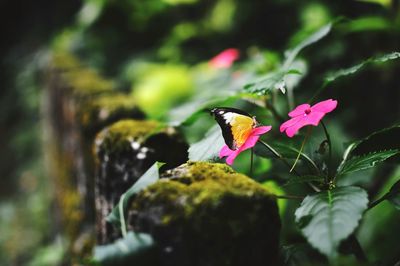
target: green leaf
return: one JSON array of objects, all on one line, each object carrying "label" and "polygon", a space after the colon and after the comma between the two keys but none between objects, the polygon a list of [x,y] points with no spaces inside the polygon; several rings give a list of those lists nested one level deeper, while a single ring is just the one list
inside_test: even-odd
[{"label": "green leaf", "polygon": [[381,150],[393,150],[395,149],[400,150],[400,143],[398,140],[398,136],[400,136],[400,124],[393,125],[394,126],[380,130],[371,134],[365,138],[358,141],[354,143],[351,149],[351,154],[356,155],[360,155]]},{"label": "green leaf", "polygon": [[400,180],[398,180],[391,188],[388,194],[387,199],[388,200],[394,205],[396,209],[400,210]]},{"label": "green leaf", "polygon": [[362,216],[362,213],[367,209],[368,201],[368,196],[365,190],[357,187],[341,187],[331,190],[318,192],[305,198],[295,213],[296,223],[300,227],[301,231],[311,245],[322,253],[332,258],[337,257],[337,249],[341,241],[347,238],[356,228]]},{"label": "green leaf", "polygon": [[272,89],[280,89],[284,94],[286,89],[285,78],[288,75],[304,75],[303,71],[296,69],[290,69],[295,61],[298,54],[306,47],[318,41],[327,35],[331,31],[332,25],[331,23],[325,26],[324,26],[312,34],[301,42],[296,46],[289,50],[285,52],[285,60],[280,68],[275,71],[268,74],[259,80],[253,83],[250,83],[244,86],[244,90],[251,93],[261,95],[265,95],[269,93]]},{"label": "green leaf", "polygon": [[207,132],[204,139],[191,145],[190,146],[188,151],[189,153],[189,160],[198,161],[206,161],[211,159],[217,156],[220,150],[224,145],[225,143],[223,138],[222,133],[218,125],[216,125],[211,128]]},{"label": "green leaf", "polygon": [[380,31],[392,29],[394,26],[390,21],[390,19],[380,16],[368,16],[366,17],[362,17],[348,21],[347,23],[343,23],[339,28],[345,32],[348,33],[360,32],[369,31]]},{"label": "green leaf", "polygon": [[301,75],[299,70],[292,69],[285,71],[279,70],[268,74],[260,80],[253,83],[247,84],[244,87],[245,91],[249,92],[250,93],[261,95],[265,95],[269,93],[270,91],[274,89],[278,89],[285,93],[285,81],[284,79],[286,75]]},{"label": "green leaf", "polygon": [[400,193],[396,193],[398,194],[390,195],[392,196],[388,197],[389,202],[391,202],[394,206],[396,209],[400,210]]},{"label": "green leaf", "polygon": [[332,28],[332,24],[330,23],[322,27],[305,39],[297,45],[291,49],[285,52],[286,57],[285,61],[283,65],[283,69],[286,69],[290,67],[296,58],[297,56],[301,51],[302,50],[308,46],[317,42],[326,36],[330,32]]},{"label": "green leaf", "polygon": [[[300,151],[300,147],[302,140],[303,136],[298,135],[294,137],[289,139],[289,138],[271,141],[268,142],[269,145],[284,158],[289,159],[296,159]],[[257,143],[254,148],[255,154],[262,157],[267,158],[277,158],[277,156],[273,153],[266,147],[260,143]],[[300,155],[300,159],[305,161],[311,166],[315,169],[318,169],[314,161],[305,153],[301,151]]]},{"label": "green leaf", "polygon": [[393,60],[399,59],[400,57],[400,53],[398,52],[394,52],[380,56],[368,59],[358,64],[348,68],[338,70],[331,73],[326,76],[324,80],[324,87],[340,78],[355,74],[366,67],[366,66],[375,64],[384,63]]},{"label": "green leaf", "polygon": [[169,124],[172,126],[180,126],[182,125],[189,126],[195,122],[198,118],[204,115],[207,115],[206,109],[216,106],[228,106],[232,104],[239,99],[243,97],[243,94],[234,94],[236,95],[216,97],[212,99],[197,99],[190,101],[171,110],[169,114]]},{"label": "green leaf", "polygon": [[379,4],[386,8],[390,9],[390,8],[392,4],[392,0],[357,0],[361,2],[372,3]]},{"label": "green leaf", "polygon": [[352,172],[369,168],[374,166],[378,163],[383,161],[398,154],[400,150],[400,143],[397,141],[400,134],[400,125],[394,125],[394,126],[377,131],[362,139],[352,143],[348,146],[344,153],[342,161],[339,166],[337,171],[339,176],[347,172]]},{"label": "green leaf", "polygon": [[320,176],[310,175],[305,175],[303,176],[294,176],[289,179],[284,185],[285,186],[296,184],[312,182],[318,182],[322,183],[324,181],[324,177]]},{"label": "green leaf", "polygon": [[[107,221],[116,225],[119,227],[123,227],[125,214],[126,214],[127,206],[132,196],[136,194],[147,187],[155,183],[159,178],[158,166],[159,162],[156,162],[139,178],[137,182],[122,195],[118,204],[118,205],[113,208],[112,212],[108,215],[106,219]],[[123,211],[121,214],[121,210]]]},{"label": "green leaf", "polygon": [[370,168],[375,167],[375,165],[386,160],[387,159],[397,154],[399,154],[399,150],[388,150],[386,151],[382,151],[371,153],[364,155],[360,156],[356,156],[350,159],[345,161],[340,167],[338,171],[338,175],[341,175],[357,171],[364,170]]},{"label": "green leaf", "polygon": [[111,244],[98,246],[94,247],[94,255],[93,260],[97,263],[104,266],[133,265],[155,265],[154,260],[155,256],[151,253],[154,251],[155,244],[151,235],[142,233],[137,233],[129,232],[125,238],[119,239],[115,242]]}]

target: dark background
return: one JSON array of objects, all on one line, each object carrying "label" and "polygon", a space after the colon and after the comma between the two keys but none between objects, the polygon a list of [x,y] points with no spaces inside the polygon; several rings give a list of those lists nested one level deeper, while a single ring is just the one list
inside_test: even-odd
[{"label": "dark background", "polygon": [[[51,216],[48,212],[51,201],[51,188],[46,180],[41,144],[44,135],[41,129],[40,100],[42,89],[42,72],[46,56],[51,50],[67,50],[76,54],[88,65],[97,69],[104,75],[115,80],[121,90],[130,91],[137,81],[137,77],[129,72],[130,63],[139,60],[162,64],[194,65],[206,61],[224,49],[231,47],[240,49],[244,58],[254,48],[268,52],[279,58],[283,58],[283,52],[326,23],[336,20],[340,21],[329,36],[311,48],[307,48],[302,55],[308,64],[308,74],[301,84],[302,91],[297,94],[298,99],[308,99],[319,85],[323,74],[329,71],[347,67],[373,56],[400,50],[400,16],[399,1],[330,1],[282,0],[264,1],[226,0],[184,1],[180,0],[62,1],[20,1],[2,0],[0,4],[0,24],[2,37],[0,44],[0,207],[0,265],[45,265],[62,257],[62,243],[51,225]],[[339,82],[325,90],[323,97],[339,99],[340,106],[346,107],[338,110],[335,118],[346,138],[352,139],[365,136],[374,131],[399,121],[400,113],[400,64],[390,63],[383,66],[372,67],[358,75]],[[386,235],[383,225],[400,224],[399,215],[385,205],[380,211],[381,218],[370,221],[366,228],[381,231],[373,233],[364,228],[366,234],[360,238],[377,261],[385,256],[396,256],[395,247],[390,248],[391,243],[395,243],[396,231]],[[369,188],[376,195],[382,190],[391,176],[385,176],[383,181],[372,182]],[[376,241],[382,243],[377,247],[372,247]],[[182,25],[180,32],[176,25]]]}]

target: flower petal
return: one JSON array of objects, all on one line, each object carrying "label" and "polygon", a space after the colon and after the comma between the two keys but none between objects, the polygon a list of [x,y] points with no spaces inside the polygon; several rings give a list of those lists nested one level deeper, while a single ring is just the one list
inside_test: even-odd
[{"label": "flower petal", "polygon": [[223,51],[217,55],[209,61],[210,65],[215,68],[229,68],[233,63],[235,61],[239,58],[239,50],[238,50],[234,48],[230,48]]},{"label": "flower petal", "polygon": [[235,159],[240,153],[241,151],[239,149],[234,151],[227,157],[226,162],[228,165],[232,165]]},{"label": "flower petal", "polygon": [[335,100],[330,99],[323,101],[316,104],[311,107],[312,111],[320,112],[324,113],[328,113],[334,110],[337,106],[337,101]]},{"label": "flower petal", "polygon": [[251,135],[261,135],[266,133],[271,130],[272,126],[259,126],[261,127],[254,128],[251,133]]},{"label": "flower petal", "polygon": [[240,152],[241,152],[250,148],[254,147],[260,137],[259,135],[253,135],[249,136],[245,143],[239,148]]},{"label": "flower petal", "polygon": [[280,127],[280,132],[284,132],[287,128],[291,127],[297,123],[305,117],[303,116],[297,116],[297,117],[290,119],[282,124]]},{"label": "flower petal", "polygon": [[219,158],[222,158],[228,156],[234,152],[233,150],[229,149],[230,148],[226,145],[224,145],[220,151],[219,156]]},{"label": "flower petal", "polygon": [[325,113],[321,112],[317,112],[313,111],[307,117],[306,115],[306,120],[304,124],[305,125],[312,125],[317,126],[322,118],[325,116]]},{"label": "flower petal", "polygon": [[310,105],[308,104],[302,104],[298,106],[288,114],[291,117],[296,117],[300,115],[304,115],[305,114],[305,110],[309,109],[310,107]]},{"label": "flower petal", "polygon": [[322,118],[324,117],[325,113],[319,112],[311,112],[309,115],[305,116],[303,116],[301,120],[297,123],[292,126],[287,128],[286,131],[286,133],[288,137],[292,137],[303,127],[309,125],[317,126]]},{"label": "flower petal", "polygon": [[287,127],[286,132],[287,136],[291,138],[292,137],[297,133],[299,129],[306,125],[306,118],[305,116],[301,116],[297,123],[290,125],[292,126]]}]

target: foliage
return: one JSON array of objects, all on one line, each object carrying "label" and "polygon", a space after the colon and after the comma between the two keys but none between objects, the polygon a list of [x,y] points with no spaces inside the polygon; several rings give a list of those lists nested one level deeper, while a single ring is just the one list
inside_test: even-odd
[{"label": "foliage", "polygon": [[137,234],[133,232],[129,232],[123,239],[118,239],[115,243],[107,245],[101,246],[97,246],[94,250],[93,264],[98,263],[105,266],[110,265],[126,265],[130,263],[135,264],[140,263],[140,265],[153,265],[150,258],[149,251],[151,255],[151,250],[155,245],[154,241],[150,235],[142,233]]},{"label": "foliage", "polygon": [[345,239],[351,234],[358,224],[362,216],[362,213],[366,210],[368,201],[367,193],[363,189],[355,187],[341,187],[330,190],[321,192],[308,196],[302,201],[301,206],[295,211],[296,222],[312,246],[316,248],[324,254],[330,257],[336,257],[338,247],[340,242]]},{"label": "foliage", "polygon": [[189,153],[189,160],[198,161],[206,161],[213,158],[217,156],[221,146],[223,146],[224,142],[219,126],[214,126],[208,130],[204,138],[198,142],[191,145],[188,151]]},{"label": "foliage", "polygon": [[138,181],[122,195],[118,204],[107,217],[107,221],[115,224],[119,226],[123,232],[124,236],[126,233],[126,229],[125,220],[128,204],[131,200],[133,196],[148,186],[154,183],[159,179],[159,175],[158,171],[159,167],[159,163],[154,163],[138,180]]}]

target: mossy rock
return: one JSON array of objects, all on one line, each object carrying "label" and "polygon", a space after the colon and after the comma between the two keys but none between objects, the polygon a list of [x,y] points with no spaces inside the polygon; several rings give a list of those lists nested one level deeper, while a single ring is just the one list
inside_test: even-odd
[{"label": "mossy rock", "polygon": [[110,80],[104,78],[99,75],[95,70],[87,68],[84,68],[64,73],[64,77],[66,82],[71,85],[72,93],[76,96],[82,96],[82,97],[94,95],[114,90],[115,86],[114,82]]},{"label": "mossy rock", "polygon": [[97,162],[96,187],[97,193],[96,197],[97,213],[101,214],[97,219],[99,234],[99,244],[109,243],[119,237],[119,232],[113,229],[110,225],[105,223],[105,217],[118,202],[122,194],[134,184],[137,180],[154,162],[158,161],[166,163],[163,167],[166,169],[175,167],[187,161],[188,154],[187,153],[188,146],[179,133],[173,128],[164,125],[159,122],[150,120],[137,120],[127,119],[115,123],[101,131],[97,136],[95,142],[95,149]]},{"label": "mossy rock", "polygon": [[158,244],[160,248],[161,265],[223,266],[276,265],[278,254],[280,223],[278,210],[275,198],[262,186],[246,176],[236,172],[226,165],[213,163],[199,162],[189,162],[162,175],[162,179],[137,195],[133,201],[129,213],[129,224],[135,231],[140,232],[150,233]]},{"label": "mossy rock", "polygon": [[65,70],[71,70],[83,67],[79,59],[72,54],[64,51],[65,52],[56,52],[51,54],[50,65],[50,67],[54,69]]},{"label": "mossy rock", "polygon": [[83,66],[79,60],[72,54],[65,52],[61,53],[59,52],[51,55],[49,64],[50,68],[50,73],[56,81],[57,85],[56,87],[60,86],[67,90],[72,95],[76,97],[83,98],[104,93],[111,92],[115,89],[115,85],[113,81],[104,78],[95,70],[91,68]]},{"label": "mossy rock", "polygon": [[137,106],[136,102],[132,96],[119,93],[114,93],[110,94],[108,93],[97,96],[81,105],[78,111],[79,122],[86,132],[94,134],[106,126],[116,121],[129,118],[136,119],[144,119],[145,115]]}]

